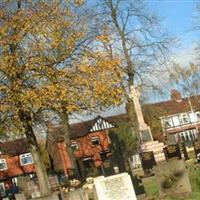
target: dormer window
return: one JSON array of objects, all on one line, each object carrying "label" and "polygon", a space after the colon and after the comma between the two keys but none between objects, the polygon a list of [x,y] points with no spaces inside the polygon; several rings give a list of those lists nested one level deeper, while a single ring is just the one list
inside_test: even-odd
[{"label": "dormer window", "polygon": [[100,145],[100,141],[99,137],[92,137],[91,140],[92,145],[96,146],[99,145]]},{"label": "dormer window", "polygon": [[186,124],[191,122],[189,115],[186,113],[185,114],[181,114],[179,117],[180,124]]},{"label": "dormer window", "polygon": [[33,159],[31,153],[28,153],[20,155],[20,162],[21,166],[23,166],[28,165],[33,163]]},{"label": "dormer window", "polygon": [[7,168],[7,166],[6,159],[0,159],[0,171],[6,170]]},{"label": "dormer window", "polygon": [[70,145],[73,151],[77,151],[79,148],[79,147],[77,142],[72,142],[71,145]]}]

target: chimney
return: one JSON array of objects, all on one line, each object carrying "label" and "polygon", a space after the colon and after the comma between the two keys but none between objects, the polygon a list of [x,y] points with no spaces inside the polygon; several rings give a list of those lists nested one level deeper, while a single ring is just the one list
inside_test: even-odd
[{"label": "chimney", "polygon": [[171,92],[171,100],[174,100],[178,102],[181,102],[182,100],[180,92],[175,89],[172,89]]}]

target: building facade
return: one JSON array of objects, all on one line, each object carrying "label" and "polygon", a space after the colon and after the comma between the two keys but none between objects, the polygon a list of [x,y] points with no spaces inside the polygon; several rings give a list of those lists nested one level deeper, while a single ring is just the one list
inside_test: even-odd
[{"label": "building facade", "polygon": [[28,175],[32,176],[35,172],[35,168],[32,155],[30,153],[27,141],[25,138],[21,138],[14,141],[2,143],[0,143],[0,193],[3,196],[6,190],[14,187],[18,186],[18,181],[19,177],[26,175]]},{"label": "building facade", "polygon": [[[74,154],[76,161],[76,165],[79,175],[83,176],[92,169],[97,169],[101,170],[107,159],[111,156],[109,132],[110,129],[114,128],[114,125],[102,117],[99,116],[93,120],[83,122],[70,125],[71,127],[71,144],[70,146]],[[52,167],[53,170],[58,171],[62,171],[65,175],[69,175],[73,167],[69,157],[63,137],[62,132],[62,127],[58,126],[53,126],[49,125],[48,129],[47,150],[49,154]]]},{"label": "building facade", "polygon": [[[146,108],[150,108],[151,112],[154,113],[153,120],[159,120],[162,128],[157,130],[163,133],[160,135],[162,135],[161,139],[163,139],[167,144],[167,142],[171,143],[184,142],[188,147],[192,146],[194,140],[198,137],[199,137],[200,129],[200,96],[192,96],[184,98],[182,98],[179,92],[175,90],[172,90],[171,95],[171,100],[150,104],[143,106]],[[148,122],[152,125],[154,123]],[[159,109],[159,112],[155,112],[158,111]],[[145,108],[144,111],[145,113]]]},{"label": "building facade", "polygon": [[[156,103],[143,105],[142,109],[145,120],[146,123],[150,126],[154,140],[157,140],[166,144],[171,143],[184,142],[188,148],[193,145],[193,141],[199,136],[200,128],[200,96],[194,96],[182,98],[179,92],[175,90],[172,90],[171,95],[171,100],[159,102]],[[117,123],[121,120],[127,123],[127,113],[104,118],[98,117],[92,120],[70,125],[71,129],[71,147],[74,153],[77,163],[79,169],[83,165],[85,169],[100,168],[106,165],[106,160],[110,159],[115,154],[115,159],[122,151],[115,152],[120,148],[120,143],[116,141],[117,148],[111,139],[110,131],[114,129]],[[64,170],[64,174],[69,174],[69,170],[73,168],[69,158],[63,138],[59,136],[58,132],[62,132],[63,131],[50,129],[49,130],[47,148],[55,170]],[[121,156],[116,160],[123,160],[123,156]],[[58,137],[52,139],[52,135]],[[113,165],[114,168],[116,162]],[[116,134],[113,138],[115,138]]]}]

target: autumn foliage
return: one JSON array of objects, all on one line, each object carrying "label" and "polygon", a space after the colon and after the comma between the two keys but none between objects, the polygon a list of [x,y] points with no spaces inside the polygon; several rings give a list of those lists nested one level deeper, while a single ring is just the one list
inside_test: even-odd
[{"label": "autumn foliage", "polygon": [[[65,112],[66,116],[74,111],[89,110],[93,110],[97,108],[104,108],[119,104],[122,99],[123,90],[119,87],[123,74],[120,69],[120,60],[116,58],[112,58],[100,49],[91,48],[87,40],[88,34],[88,30],[86,21],[82,22],[69,1],[64,2],[62,1],[30,1],[23,5],[23,1],[12,1],[8,0],[0,4],[0,107],[0,114],[4,127],[3,129],[12,127],[16,130],[26,135],[35,164],[41,194],[46,195],[50,193],[48,180],[38,152],[38,147],[33,127],[35,113],[39,112],[46,109],[52,109],[61,113]],[[91,40],[93,45],[97,42],[98,36]]]},{"label": "autumn foliage", "polygon": [[28,6],[22,9],[18,9],[14,12],[2,7],[0,10],[1,23],[0,24],[0,46],[1,50],[0,55],[0,99],[1,97],[0,111],[5,115],[13,118],[15,122],[20,123],[19,112],[26,112],[33,113],[39,110],[46,109],[54,109],[59,110],[64,106],[68,113],[84,109],[89,110],[98,107],[105,107],[121,103],[122,91],[119,84],[123,75],[119,66],[120,60],[116,58],[110,58],[106,53],[99,50],[92,50],[89,48],[80,48],[80,44],[87,36],[87,30],[86,25],[74,26],[77,15],[68,9],[62,7],[57,3],[38,3],[33,6]]}]

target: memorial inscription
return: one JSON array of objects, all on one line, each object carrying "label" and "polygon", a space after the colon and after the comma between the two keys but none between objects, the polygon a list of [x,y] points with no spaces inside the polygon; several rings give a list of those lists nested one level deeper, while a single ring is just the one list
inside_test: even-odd
[{"label": "memorial inscription", "polygon": [[94,182],[97,198],[99,200],[137,200],[135,192],[133,186],[130,176],[126,173],[121,173],[123,174],[119,174],[108,177],[100,177],[96,179],[94,179]]}]

